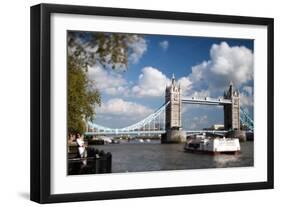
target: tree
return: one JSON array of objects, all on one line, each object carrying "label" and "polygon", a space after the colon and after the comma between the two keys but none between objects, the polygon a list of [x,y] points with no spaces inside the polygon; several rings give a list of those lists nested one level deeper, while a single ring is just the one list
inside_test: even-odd
[{"label": "tree", "polygon": [[94,82],[89,80],[87,75],[88,67],[97,64],[101,64],[104,68],[109,69],[123,68],[127,69],[129,53],[132,53],[134,48],[131,47],[133,43],[139,41],[142,37],[138,35],[132,34],[103,33],[91,32],[85,32],[69,31],[67,39],[68,47],[67,65],[68,69],[68,83],[67,108],[68,134],[83,133],[85,130],[85,120],[92,119],[95,117],[95,107],[101,104],[101,98],[100,93],[95,86]]},{"label": "tree", "polygon": [[106,68],[110,68],[114,69],[118,68],[123,67],[127,68],[128,64],[128,58],[131,53],[135,52],[139,49],[133,44],[143,40],[143,36],[135,34],[110,33],[100,32],[86,32],[68,31],[68,54],[74,58],[75,58],[76,63],[83,67],[85,70],[90,65],[101,64]]},{"label": "tree", "polygon": [[85,120],[89,117],[94,116],[95,112],[93,107],[98,104],[100,104],[100,94],[96,89],[92,89],[91,84],[86,75],[85,71],[81,70],[81,68],[74,61],[73,57],[69,56],[68,59],[68,92],[67,96],[68,114],[67,120],[68,122],[68,133],[72,134],[79,133],[83,133],[85,130]]}]

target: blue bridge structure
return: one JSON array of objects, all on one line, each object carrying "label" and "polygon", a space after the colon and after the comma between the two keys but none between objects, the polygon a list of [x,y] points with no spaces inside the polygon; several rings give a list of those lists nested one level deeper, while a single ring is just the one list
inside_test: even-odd
[{"label": "blue bridge structure", "polygon": [[[86,135],[91,135],[95,136],[104,135],[112,136],[117,135],[134,135],[132,136],[141,135],[167,135],[166,139],[169,141],[173,141],[175,136],[179,136],[178,132],[186,134],[209,133],[222,135],[231,130],[239,130],[242,128],[247,131],[254,132],[254,124],[253,120],[245,110],[240,105],[240,99],[239,90],[234,90],[232,82],[230,85],[229,89],[225,92],[223,97],[217,98],[203,97],[205,98],[195,97],[185,97],[181,95],[180,85],[177,84],[173,75],[171,86],[166,86],[165,103],[156,110],[154,112],[138,122],[122,128],[112,128],[100,125],[91,121],[88,121]],[[224,110],[224,130],[190,130],[184,131],[182,128],[181,118],[182,114],[182,104],[194,104],[207,105],[222,106]]]}]

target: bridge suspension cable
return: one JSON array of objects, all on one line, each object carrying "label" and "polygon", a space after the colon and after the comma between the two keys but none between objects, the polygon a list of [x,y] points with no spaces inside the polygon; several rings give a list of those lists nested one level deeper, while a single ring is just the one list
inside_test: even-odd
[{"label": "bridge suspension cable", "polygon": [[[94,129],[92,133],[89,132],[85,134],[118,134],[125,133],[125,132],[129,134],[130,132],[133,133],[145,133],[142,131],[146,131],[149,133],[153,132],[162,133],[165,131],[165,110],[167,106],[168,106],[170,102],[167,102],[164,104],[153,113],[148,116],[142,120],[136,123],[123,128],[111,128],[96,124],[91,121],[88,121],[88,125],[90,129]],[[158,127],[156,127],[157,123],[158,121]],[[152,125],[153,127],[150,126]]]},{"label": "bridge suspension cable", "polygon": [[245,110],[246,109],[244,109],[240,107],[240,122],[244,125],[250,130],[253,131],[254,129],[254,122],[253,120]]}]

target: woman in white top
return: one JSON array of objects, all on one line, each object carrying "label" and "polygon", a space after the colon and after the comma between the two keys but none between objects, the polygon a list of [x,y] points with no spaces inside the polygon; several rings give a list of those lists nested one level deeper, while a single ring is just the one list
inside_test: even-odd
[{"label": "woman in white top", "polygon": [[81,158],[83,158],[87,157],[87,153],[85,143],[83,134],[82,136],[78,133],[77,132],[77,136],[76,140],[78,147],[78,151]]}]

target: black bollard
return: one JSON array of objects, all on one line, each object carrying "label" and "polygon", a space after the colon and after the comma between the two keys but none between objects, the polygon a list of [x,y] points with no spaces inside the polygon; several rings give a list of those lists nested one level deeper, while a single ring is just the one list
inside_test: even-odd
[{"label": "black bollard", "polygon": [[87,148],[87,153],[88,157],[95,157],[95,149],[93,148]]},{"label": "black bollard", "polygon": [[97,149],[95,149],[95,155],[98,154],[99,154],[99,150]]},{"label": "black bollard", "polygon": [[100,158],[97,158],[96,156],[95,161],[95,171],[94,169],[96,175],[97,174],[99,173],[100,163]]},{"label": "black bollard", "polygon": [[100,173],[105,173],[106,171],[106,167],[105,156],[101,156],[100,161]]},{"label": "black bollard", "polygon": [[101,157],[105,155],[105,153],[102,149],[99,153],[99,154]]},{"label": "black bollard", "polygon": [[107,165],[106,171],[107,173],[111,173],[112,171],[112,155],[109,151],[106,155],[106,164],[107,162],[106,167]]}]

